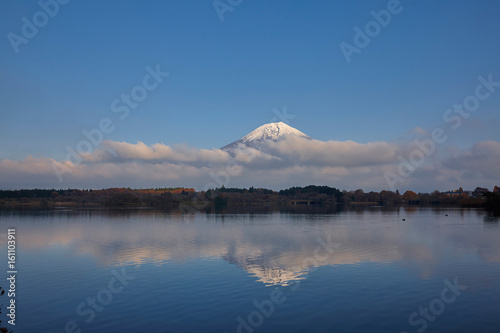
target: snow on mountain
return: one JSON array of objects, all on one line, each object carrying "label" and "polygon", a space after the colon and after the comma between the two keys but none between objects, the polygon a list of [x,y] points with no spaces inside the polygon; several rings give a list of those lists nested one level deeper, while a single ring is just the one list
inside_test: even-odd
[{"label": "snow on mountain", "polygon": [[240,145],[243,145],[247,147],[259,148],[263,146],[270,141],[276,141],[280,140],[286,136],[294,136],[310,140],[311,138],[305,134],[298,130],[282,122],[276,122],[263,125],[246,135],[242,138],[227,145],[220,149],[226,150],[236,148]]}]

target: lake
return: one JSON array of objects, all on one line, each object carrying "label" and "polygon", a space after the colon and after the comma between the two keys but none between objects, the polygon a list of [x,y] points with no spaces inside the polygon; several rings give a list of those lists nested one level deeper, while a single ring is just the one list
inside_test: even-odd
[{"label": "lake", "polygon": [[[16,228],[16,325],[11,327],[16,332],[292,332],[500,332],[500,221],[481,210],[448,208],[394,208],[370,207],[356,210],[310,211],[305,209],[251,213],[218,213],[180,214],[142,209],[130,210],[71,209],[16,211],[0,211],[1,252],[3,256],[0,287],[7,287],[7,228]],[[7,326],[6,307],[9,301],[7,293],[0,297],[2,325]]]}]

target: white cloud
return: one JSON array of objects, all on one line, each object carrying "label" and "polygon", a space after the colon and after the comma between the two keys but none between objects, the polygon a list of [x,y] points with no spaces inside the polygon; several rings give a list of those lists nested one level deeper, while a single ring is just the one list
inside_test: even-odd
[{"label": "white cloud", "polygon": [[354,167],[376,165],[390,163],[394,161],[400,148],[396,145],[385,142],[375,142],[363,144],[350,141],[330,141],[306,140],[294,137],[290,137],[285,140],[271,143],[271,151],[280,156],[285,157],[289,160],[298,163],[328,166],[335,166]]},{"label": "white cloud", "polygon": [[[236,151],[232,154],[218,149],[207,150],[180,145],[172,147],[160,143],[149,146],[141,142],[134,144],[123,142],[105,141],[98,150],[85,156],[81,164],[44,158],[28,157],[22,161],[0,160],[0,188],[63,188],[144,187],[183,186],[203,189],[207,184],[240,187],[254,186],[278,189],[299,185],[318,184],[334,186],[343,189],[383,190],[389,188],[384,175],[385,171],[397,172],[399,154],[405,156],[415,147],[411,144],[399,144],[384,142],[360,143],[352,142],[306,140],[290,137],[285,140],[271,143],[265,150],[248,149]],[[464,151],[452,150],[452,155],[437,152],[400,185],[399,190],[412,189],[418,191],[431,191],[435,189],[472,188],[479,186],[491,188],[499,183],[498,168],[500,164],[500,141],[482,141]],[[61,184],[54,171],[54,164],[57,168],[66,170]]]},{"label": "white cloud", "polygon": [[102,144],[102,148],[91,154],[85,156],[86,162],[114,162],[138,160],[150,162],[159,162],[166,161],[176,163],[207,162],[227,162],[230,157],[228,153],[219,149],[214,149],[210,150],[193,148],[186,145],[179,145],[174,148],[160,143],[149,146],[139,141],[135,144],[105,140]]},{"label": "white cloud", "polygon": [[492,141],[482,141],[473,145],[471,149],[460,154],[448,160],[445,164],[447,168],[462,172],[463,176],[475,174],[477,178],[481,178],[495,180],[500,182],[500,142]]}]

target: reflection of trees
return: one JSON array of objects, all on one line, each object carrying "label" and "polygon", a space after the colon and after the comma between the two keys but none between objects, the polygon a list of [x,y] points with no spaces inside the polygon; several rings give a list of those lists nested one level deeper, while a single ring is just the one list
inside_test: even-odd
[{"label": "reflection of trees", "polygon": [[484,222],[487,223],[496,223],[500,222],[500,211],[496,211],[492,210],[494,211],[487,211],[486,215],[484,217]]},{"label": "reflection of trees", "polygon": [[416,213],[419,208],[418,207],[418,206],[411,205],[409,206],[405,206],[405,210],[410,216],[410,214],[412,215]]},{"label": "reflection of trees", "polygon": [[495,223],[499,222],[500,218],[500,194],[498,191],[498,187],[494,187],[497,192],[484,192],[483,195],[486,199],[486,203],[485,205],[487,213],[484,219],[484,222],[489,223]]}]

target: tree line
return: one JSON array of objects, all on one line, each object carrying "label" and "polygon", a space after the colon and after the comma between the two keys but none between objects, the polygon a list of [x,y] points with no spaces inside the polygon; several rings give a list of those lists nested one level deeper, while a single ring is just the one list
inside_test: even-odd
[{"label": "tree line", "polygon": [[0,207],[11,206],[40,206],[47,207],[61,205],[137,206],[173,206],[181,204],[190,204],[202,201],[207,205],[225,206],[230,205],[287,204],[369,204],[386,205],[417,204],[475,206],[499,207],[500,189],[496,185],[492,193],[486,189],[477,188],[473,193],[466,192],[461,189],[447,192],[418,193],[409,190],[401,194],[397,191],[365,192],[361,189],[352,191],[340,190],[334,187],[326,186],[309,185],[304,187],[297,186],[278,191],[262,188],[228,188],[224,186],[206,191],[197,191],[193,188],[171,187],[140,189],[123,188],[95,189],[40,189],[0,190]]}]

